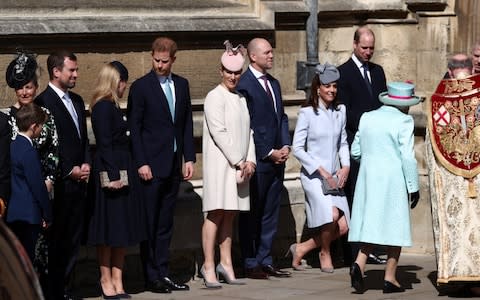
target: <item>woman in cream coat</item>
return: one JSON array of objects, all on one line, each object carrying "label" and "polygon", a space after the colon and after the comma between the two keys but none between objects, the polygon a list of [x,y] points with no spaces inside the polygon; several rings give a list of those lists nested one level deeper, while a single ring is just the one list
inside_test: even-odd
[{"label": "woman in cream coat", "polygon": [[[312,81],[311,90],[311,95],[300,111],[293,139],[293,153],[302,165],[300,177],[306,197],[306,211],[308,227],[318,229],[316,234],[307,241],[291,245],[289,250],[293,255],[292,266],[295,270],[305,270],[300,263],[302,257],[311,250],[321,247],[319,257],[322,272],[333,273],[334,269],[330,253],[330,243],[348,231],[349,209],[345,195],[323,195],[321,179],[325,179],[331,187],[343,188],[349,172],[350,161],[349,152],[345,127],[346,123],[346,113],[344,105],[339,105],[336,97],[339,72],[333,65],[326,64],[316,66],[316,73]],[[334,176],[338,178],[338,182],[334,181]]]},{"label": "woman in cream coat", "polygon": [[[207,214],[202,229],[202,243],[205,261],[201,269],[201,273],[207,288],[217,288],[221,286],[215,274],[221,275],[227,284],[244,284],[244,282],[236,279],[232,265],[231,252],[233,220],[238,211],[249,211],[249,186],[248,182],[255,169],[255,153],[252,132],[250,128],[250,118],[245,98],[238,94],[235,90],[243,68],[244,60],[242,52],[238,47],[233,50],[228,42],[226,51],[222,56],[220,73],[223,80],[218,86],[208,93],[204,103],[203,148],[203,211]],[[214,256],[215,242],[217,235],[220,245],[220,263],[215,267]]]}]

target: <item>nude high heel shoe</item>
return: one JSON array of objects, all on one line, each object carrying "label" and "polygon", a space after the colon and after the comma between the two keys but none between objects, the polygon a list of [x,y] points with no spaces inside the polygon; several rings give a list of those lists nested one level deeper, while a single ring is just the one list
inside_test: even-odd
[{"label": "nude high heel shoe", "polygon": [[295,261],[298,256],[296,252],[296,243],[292,244],[291,244],[285,255],[285,257],[289,257],[287,256],[292,255],[292,262],[291,267],[292,265],[293,270],[298,271],[305,271],[306,269],[306,268],[303,264],[295,265],[294,266],[293,261]]},{"label": "nude high heel shoe", "polygon": [[208,282],[206,279],[204,266],[202,266],[200,270],[200,274],[202,275],[205,287],[208,289],[218,289],[222,288],[222,287],[221,283],[217,282]]},{"label": "nude high heel shoe", "polygon": [[221,263],[219,263],[216,267],[217,277],[220,278],[220,274],[222,276],[224,280],[227,284],[236,285],[245,285],[246,283],[246,282],[236,279],[234,279],[230,278],[228,274]]}]

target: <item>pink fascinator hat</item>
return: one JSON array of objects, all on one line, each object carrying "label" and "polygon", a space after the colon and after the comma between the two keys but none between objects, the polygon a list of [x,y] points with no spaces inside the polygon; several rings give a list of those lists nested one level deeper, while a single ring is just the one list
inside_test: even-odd
[{"label": "pink fascinator hat", "polygon": [[242,70],[245,61],[244,54],[245,49],[241,44],[233,48],[229,40],[225,40],[224,44],[226,48],[225,52],[221,55],[221,63],[223,67],[230,71],[234,72]]}]

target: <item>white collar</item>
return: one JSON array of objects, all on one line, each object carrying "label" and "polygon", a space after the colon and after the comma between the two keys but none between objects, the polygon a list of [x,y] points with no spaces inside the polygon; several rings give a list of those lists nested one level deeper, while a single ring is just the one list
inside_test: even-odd
[{"label": "white collar", "polygon": [[355,55],[356,54],[352,54],[352,57],[351,57],[354,62],[359,69],[362,69],[364,64],[364,63],[361,62]]},{"label": "white collar", "polygon": [[68,93],[67,91],[67,93],[60,89],[50,82],[48,84],[55,92],[60,98],[61,99],[63,100],[64,95]]},{"label": "white collar", "polygon": [[22,136],[26,138],[30,143],[33,147],[33,144],[32,139],[23,133],[22,132],[18,132],[17,134]]},{"label": "white collar", "polygon": [[250,71],[252,72],[255,77],[255,78],[259,79],[262,76],[266,75],[266,72],[265,74],[257,70],[250,64],[249,67]]}]

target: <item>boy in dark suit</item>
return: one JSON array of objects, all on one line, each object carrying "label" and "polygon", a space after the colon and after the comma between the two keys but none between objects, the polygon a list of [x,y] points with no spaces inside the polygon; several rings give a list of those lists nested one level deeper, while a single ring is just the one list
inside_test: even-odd
[{"label": "boy in dark suit", "polygon": [[12,230],[17,236],[29,256],[31,261],[33,261],[35,252],[35,247],[41,227],[50,223],[51,216],[48,193],[42,173],[41,165],[39,156],[32,143],[32,139],[39,137],[43,126],[47,119],[46,113],[38,106],[32,103],[24,106],[16,113],[16,120],[19,132],[16,138],[10,145],[11,171],[11,197],[9,203],[6,220]]}]

